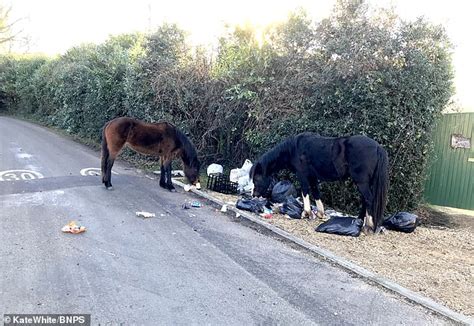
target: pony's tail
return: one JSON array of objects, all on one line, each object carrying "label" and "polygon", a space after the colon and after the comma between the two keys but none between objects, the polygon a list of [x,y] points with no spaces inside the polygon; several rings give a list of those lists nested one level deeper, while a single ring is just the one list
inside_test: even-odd
[{"label": "pony's tail", "polygon": [[373,176],[372,192],[373,194],[373,206],[374,232],[376,232],[378,227],[383,224],[384,212],[387,201],[387,197],[389,184],[388,167],[388,156],[386,151],[381,146],[377,150],[377,164],[375,172]]},{"label": "pony's tail", "polygon": [[101,147],[102,145],[101,154],[101,164],[102,182],[105,183],[106,173],[106,168],[108,163],[109,157],[110,156],[108,147],[107,142],[106,133],[105,135],[105,130],[108,125],[108,124],[109,123],[105,124],[102,130],[102,140]]}]

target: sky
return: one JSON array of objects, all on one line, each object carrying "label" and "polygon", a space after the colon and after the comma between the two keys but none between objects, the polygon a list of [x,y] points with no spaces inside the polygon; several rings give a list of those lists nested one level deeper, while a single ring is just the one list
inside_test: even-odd
[{"label": "sky", "polygon": [[[231,25],[248,23],[261,27],[273,22],[284,21],[289,12],[298,8],[304,8],[315,21],[328,16],[336,0],[169,0],[165,1],[139,0],[0,0],[4,4],[12,7],[11,19],[22,18],[17,25],[30,40],[29,51],[50,54],[63,53],[73,46],[86,42],[101,43],[111,35],[131,32],[152,30],[164,22],[177,23],[180,28],[188,31],[191,43],[208,45],[214,44],[225,29],[226,23]],[[455,71],[456,101],[466,111],[474,111],[474,92],[471,88],[471,79],[474,74],[474,61],[471,56],[474,51],[474,38],[471,34],[474,29],[474,20],[471,14],[470,1],[462,0],[368,0],[378,6],[394,6],[397,13],[404,19],[414,19],[419,16],[425,16],[430,22],[443,24],[455,46],[453,60]]]}]

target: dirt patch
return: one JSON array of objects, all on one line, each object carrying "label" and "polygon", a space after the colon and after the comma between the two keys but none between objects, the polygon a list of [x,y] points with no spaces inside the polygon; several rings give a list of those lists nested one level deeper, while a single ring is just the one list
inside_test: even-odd
[{"label": "dirt patch", "polygon": [[[421,224],[413,233],[408,234],[392,231],[374,236],[347,237],[315,232],[315,228],[323,221],[306,219],[302,220],[289,219],[282,215],[275,214],[273,218],[266,221],[311,243],[329,250],[342,257],[346,258],[371,271],[390,279],[410,289],[433,299],[459,312],[474,317],[474,306],[472,298],[474,290],[474,217],[461,214],[455,214],[430,208],[424,208],[418,212]],[[235,203],[238,197],[210,192],[214,197],[228,203]]]}]

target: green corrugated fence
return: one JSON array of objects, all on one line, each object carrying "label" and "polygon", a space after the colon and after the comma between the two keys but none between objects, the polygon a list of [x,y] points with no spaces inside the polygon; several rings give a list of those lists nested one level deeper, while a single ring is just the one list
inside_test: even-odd
[{"label": "green corrugated fence", "polygon": [[434,134],[435,148],[431,164],[429,170],[429,175],[425,187],[424,197],[428,203],[438,205],[465,209],[474,210],[474,113],[456,113],[454,114],[447,114],[443,116]]}]

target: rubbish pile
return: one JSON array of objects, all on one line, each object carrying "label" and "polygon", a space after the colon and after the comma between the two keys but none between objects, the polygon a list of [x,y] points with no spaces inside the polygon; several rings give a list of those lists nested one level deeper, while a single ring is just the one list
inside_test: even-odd
[{"label": "rubbish pile", "polygon": [[247,158],[241,168],[236,168],[231,170],[229,176],[225,175],[223,166],[215,163],[208,166],[207,171],[208,178],[207,183],[207,189],[226,194],[240,194],[251,193],[253,189],[253,184],[249,177],[249,173],[253,163]]},{"label": "rubbish pile", "polygon": [[[240,209],[250,211],[256,213],[265,218],[272,218],[274,214],[282,214],[294,219],[301,219],[304,205],[297,196],[298,193],[293,184],[288,180],[284,180],[278,182],[273,186],[270,199],[254,198],[245,196],[237,201],[236,207]],[[364,221],[353,216],[343,214],[334,210],[326,210],[325,215],[330,218],[316,228],[316,232],[321,232],[355,237],[359,236],[363,225]],[[387,230],[392,230],[409,233],[414,231],[418,223],[416,215],[405,212],[399,212],[386,218],[382,226],[378,228],[377,232],[383,232]],[[317,207],[311,206],[312,213],[317,214]]]},{"label": "rubbish pile", "polygon": [[[243,196],[236,203],[236,208],[256,213],[265,218],[272,218],[274,214],[281,214],[293,219],[301,219],[304,206],[302,202],[298,196],[298,192],[294,186],[289,180],[275,181],[270,185],[272,190],[270,199],[256,198],[251,197],[253,189],[253,183],[249,175],[253,163],[247,158],[241,168],[236,168],[231,170],[229,176],[224,175],[224,168],[220,165],[215,163],[208,166],[207,173],[209,178],[207,188],[211,190],[227,194],[239,194]],[[353,216],[345,215],[339,212],[332,210],[326,210],[324,213],[329,219],[317,227],[315,231],[320,232],[343,235],[352,236],[356,237],[360,234],[364,221]],[[418,216],[405,212],[399,212],[386,218],[382,226],[378,228],[377,232],[388,230],[393,230],[408,233],[413,232],[418,224]],[[315,206],[311,206],[312,214],[316,215],[318,208]],[[227,211],[227,207],[223,207],[222,211]]]},{"label": "rubbish pile", "polygon": [[[353,216],[345,216],[337,211],[329,210],[325,212],[330,218],[330,219],[316,228],[317,232],[329,233],[356,237],[360,235],[361,229],[364,221]],[[409,233],[413,232],[418,224],[418,216],[407,212],[399,212],[386,218],[382,224],[376,232],[384,232],[385,229]]]},{"label": "rubbish pile", "polygon": [[248,196],[244,196],[236,202],[236,208],[253,212],[261,215],[266,218],[272,218],[274,213],[287,215],[289,218],[300,219],[303,209],[303,204],[296,198],[297,192],[293,184],[286,179],[275,184],[272,189],[271,199],[253,198]]}]

